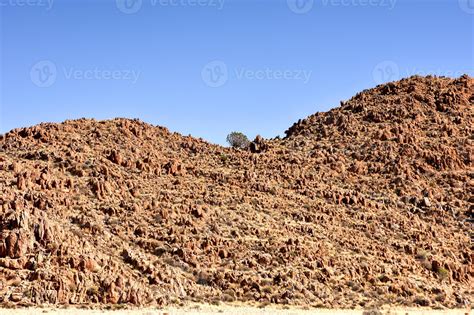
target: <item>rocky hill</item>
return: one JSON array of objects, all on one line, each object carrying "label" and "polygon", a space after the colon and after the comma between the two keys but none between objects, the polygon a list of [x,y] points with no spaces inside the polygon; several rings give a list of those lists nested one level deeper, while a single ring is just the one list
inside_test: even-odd
[{"label": "rocky hill", "polygon": [[364,91],[329,112],[315,114],[293,125],[284,139],[265,140],[258,137],[247,151],[212,145],[202,140],[184,136],[136,120],[118,119],[103,121],[84,119],[11,130],[0,138],[0,302],[4,305],[40,305],[45,303],[101,306],[105,304],[160,305],[194,302],[241,302],[263,304],[272,303],[334,308],[375,307],[385,304],[413,306],[462,307],[474,302],[473,206],[474,202],[473,134],[474,122],[474,80],[466,76],[456,79],[417,76]]}]

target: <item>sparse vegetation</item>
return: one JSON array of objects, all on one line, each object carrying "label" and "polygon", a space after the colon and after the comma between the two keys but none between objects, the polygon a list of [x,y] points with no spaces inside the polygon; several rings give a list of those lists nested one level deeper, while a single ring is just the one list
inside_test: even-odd
[{"label": "sparse vegetation", "polygon": [[427,259],[429,253],[426,251],[422,249],[418,249],[416,255],[416,259],[421,260],[419,261],[423,261]]},{"label": "sparse vegetation", "polygon": [[225,154],[223,152],[220,156],[220,158],[221,162],[226,163],[229,157]]},{"label": "sparse vegetation", "polygon": [[437,273],[440,279],[444,279],[448,278],[449,274],[449,271],[446,269],[442,267],[440,267],[439,269],[438,267]]},{"label": "sparse vegetation", "polygon": [[240,132],[232,132],[227,136],[226,141],[234,148],[242,149],[246,149],[250,146],[250,142],[247,136]]}]

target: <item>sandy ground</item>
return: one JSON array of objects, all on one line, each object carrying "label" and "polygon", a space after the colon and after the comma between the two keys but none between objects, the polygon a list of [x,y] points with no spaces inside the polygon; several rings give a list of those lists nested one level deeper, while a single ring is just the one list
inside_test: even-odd
[{"label": "sandy ground", "polygon": [[317,309],[308,310],[291,308],[292,309],[285,309],[269,307],[263,308],[244,306],[227,306],[195,305],[189,307],[157,309],[114,310],[96,310],[78,309],[70,308],[66,309],[52,308],[34,308],[12,309],[0,309],[0,315],[30,315],[45,314],[58,315],[62,314],[67,315],[106,315],[110,314],[117,315],[172,315],[215,314],[248,315],[304,315],[308,314],[329,315],[333,314],[350,315],[441,315],[474,315],[474,312],[467,309],[449,310],[413,309],[386,309],[378,311]]}]

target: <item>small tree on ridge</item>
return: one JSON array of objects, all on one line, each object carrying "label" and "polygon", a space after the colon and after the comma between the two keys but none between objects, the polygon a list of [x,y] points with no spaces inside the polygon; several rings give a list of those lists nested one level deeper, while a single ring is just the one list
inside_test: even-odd
[{"label": "small tree on ridge", "polygon": [[247,136],[240,132],[232,132],[227,136],[226,140],[233,148],[246,149],[249,147],[250,143],[249,138],[248,140]]}]

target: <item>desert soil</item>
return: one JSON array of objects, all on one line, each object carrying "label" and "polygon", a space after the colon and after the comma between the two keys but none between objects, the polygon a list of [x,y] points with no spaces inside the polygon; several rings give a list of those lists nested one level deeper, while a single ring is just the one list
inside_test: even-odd
[{"label": "desert soil", "polygon": [[294,308],[286,308],[286,309],[271,307],[267,307],[263,308],[247,306],[223,306],[195,305],[190,307],[180,308],[172,307],[160,309],[156,309],[149,308],[130,310],[92,310],[71,308],[67,309],[49,308],[8,309],[0,309],[0,314],[5,315],[35,315],[39,314],[60,315],[157,315],[194,315],[219,314],[242,315],[332,315],[432,315],[471,315],[474,313],[467,309],[437,310],[422,308],[397,308],[381,310],[346,310],[324,309],[311,309],[313,310]]}]

